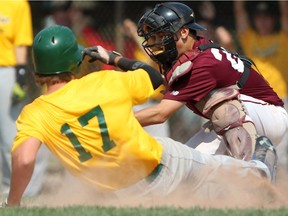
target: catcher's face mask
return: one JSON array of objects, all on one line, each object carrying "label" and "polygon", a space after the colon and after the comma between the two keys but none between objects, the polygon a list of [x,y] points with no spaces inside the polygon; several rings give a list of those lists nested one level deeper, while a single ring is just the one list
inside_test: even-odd
[{"label": "catcher's face mask", "polygon": [[145,39],[142,45],[147,54],[149,55],[152,60],[165,67],[170,67],[171,63],[177,58],[178,54],[176,47],[176,42],[178,39],[176,34],[172,32],[166,31],[157,32],[153,31],[149,31],[151,28],[146,27],[147,31],[144,34],[144,39]]}]

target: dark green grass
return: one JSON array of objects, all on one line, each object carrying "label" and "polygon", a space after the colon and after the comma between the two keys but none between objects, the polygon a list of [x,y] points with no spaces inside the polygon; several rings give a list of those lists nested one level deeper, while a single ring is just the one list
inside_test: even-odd
[{"label": "dark green grass", "polygon": [[88,215],[99,216],[161,216],[180,216],[184,215],[191,216],[195,215],[196,216],[257,216],[288,216],[288,209],[284,208],[276,209],[227,209],[223,210],[217,209],[190,208],[178,208],[166,207],[144,208],[139,207],[137,208],[128,208],[106,207],[92,206],[94,207],[78,206],[70,206],[72,207],[56,208],[37,207],[35,208],[14,208],[0,209],[0,215],[3,216],[69,216],[84,216]]}]

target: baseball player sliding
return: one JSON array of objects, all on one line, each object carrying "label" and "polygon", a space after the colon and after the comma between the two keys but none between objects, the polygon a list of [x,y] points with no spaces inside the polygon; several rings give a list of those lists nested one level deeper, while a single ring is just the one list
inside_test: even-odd
[{"label": "baseball player sliding", "polygon": [[[114,52],[108,51],[100,46],[85,49],[77,44],[76,37],[69,28],[56,25],[44,29],[35,36],[32,48],[35,70],[35,80],[37,84],[47,85],[47,92],[24,107],[17,121],[18,132],[15,138],[12,151],[12,174],[10,191],[6,201],[2,203],[1,207],[20,206],[22,195],[32,175],[37,152],[43,142],[70,173],[90,184],[101,191],[109,192],[118,196],[167,196],[186,180],[190,183],[186,189],[193,191],[199,190],[209,184],[221,183],[221,179],[208,179],[207,174],[221,170],[228,174],[236,174],[241,178],[246,177],[249,172],[258,177],[271,179],[274,173],[269,164],[275,163],[276,155],[270,140],[256,143],[255,160],[251,161],[238,160],[227,156],[213,156],[201,153],[185,145],[166,137],[155,139],[144,130],[135,117],[132,109],[133,105],[144,103],[163,82],[161,74],[153,68],[144,63],[122,57]],[[116,66],[125,71],[104,70],[89,74],[79,79],[74,77],[81,63],[83,53],[91,57],[90,61],[99,60],[107,64]]]}]

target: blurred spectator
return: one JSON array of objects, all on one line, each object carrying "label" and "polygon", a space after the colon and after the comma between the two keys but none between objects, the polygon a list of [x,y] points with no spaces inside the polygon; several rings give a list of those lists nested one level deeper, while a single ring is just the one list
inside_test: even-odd
[{"label": "blurred spectator", "polygon": [[[33,37],[30,4],[25,0],[16,0],[14,1],[0,1],[0,53],[0,99],[1,103],[0,110],[0,143],[2,172],[2,194],[7,195],[9,188],[11,173],[11,149],[16,131],[16,125],[11,113],[12,105],[12,90],[16,83],[21,88],[27,86],[28,60],[29,47],[31,46]],[[46,170],[48,157],[46,148],[41,148],[40,153],[37,158],[33,177],[25,192],[24,196],[35,196],[41,191]]]},{"label": "blurred spectator", "polygon": [[67,9],[69,8],[70,2],[70,1],[57,0],[54,0],[50,1],[45,1],[43,2],[44,6],[48,12],[48,16],[45,18],[44,22],[44,26],[46,27],[57,24],[59,25],[63,25],[69,27],[70,27],[70,21],[68,16]]},{"label": "blurred spectator", "polygon": [[[92,1],[72,1],[70,5],[68,10],[68,14],[71,26],[71,28],[75,34],[77,38],[79,44],[85,47],[89,47],[93,46],[100,45],[104,47],[109,50],[114,50],[114,43],[103,36],[100,32],[96,31],[95,25],[96,26],[95,22],[97,22],[97,18],[95,19],[94,15],[95,9],[97,6],[98,2]],[[92,71],[97,71],[103,69],[113,69],[114,67],[107,65],[101,63],[101,62],[97,61],[93,63],[88,63],[88,59],[85,59],[81,66],[81,76],[86,74]]]},{"label": "blurred spectator", "polygon": [[[276,92],[284,101],[287,111],[287,99],[288,87],[287,89],[288,77],[287,69],[288,67],[288,62],[286,58],[288,47],[288,1],[279,1],[280,17],[280,28],[277,28],[278,18],[277,2],[254,2],[249,4],[242,1],[234,1],[234,9],[237,33],[243,52],[255,62],[260,72],[270,84]],[[280,160],[280,164],[285,164],[287,167],[287,148],[288,142],[280,145],[278,151]],[[286,161],[281,161],[283,157]],[[251,10],[249,11],[249,6],[251,6]]]},{"label": "blurred spectator", "polygon": [[237,33],[244,53],[252,59],[256,64],[260,72],[270,84],[280,97],[285,98],[287,97],[287,87],[288,75],[285,71],[287,70],[288,63],[286,60],[286,56],[288,45],[287,38],[288,40],[288,13],[287,2],[283,1],[280,2],[281,6],[281,29],[275,29],[277,22],[276,17],[277,11],[267,2],[258,2],[254,6],[254,10],[251,11],[251,24],[249,20],[248,12],[243,1],[235,1],[234,5],[236,26]]},{"label": "blurred spectator", "polygon": [[[157,69],[158,65],[153,61],[149,57],[145,52],[142,46],[142,39],[138,36],[137,32],[137,28],[136,23],[129,19],[125,19],[123,22],[123,33],[135,42],[136,45],[133,50],[133,55],[131,58],[144,62],[152,66]],[[150,135],[155,136],[169,137],[170,135],[170,130],[168,121],[165,122],[161,124],[153,125],[144,127],[144,128]],[[151,99],[149,100],[144,104],[134,106],[134,111],[140,110],[155,104],[159,102],[162,98],[163,94],[160,92],[165,90],[165,86],[161,85],[155,92]],[[130,48],[128,52],[131,52]]]},{"label": "blurred spectator", "polygon": [[218,24],[216,16],[217,14],[214,2],[210,1],[203,1],[199,3],[197,10],[198,8],[199,18],[201,19],[197,20],[199,24],[207,29],[207,31],[199,31],[197,36],[201,36],[207,39],[210,39],[219,44],[223,47],[230,50],[234,50],[234,43],[233,38],[230,32],[223,26]]}]

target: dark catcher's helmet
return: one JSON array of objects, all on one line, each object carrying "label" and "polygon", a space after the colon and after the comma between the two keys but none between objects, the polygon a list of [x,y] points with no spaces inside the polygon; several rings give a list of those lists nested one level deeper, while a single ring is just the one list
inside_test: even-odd
[{"label": "dark catcher's helmet", "polygon": [[57,25],[53,25],[42,30],[35,36],[32,47],[32,56],[36,74],[45,75],[53,75],[68,72],[75,73],[82,60],[82,55],[83,47],[77,44],[77,40],[74,34],[68,27]]},{"label": "dark catcher's helmet", "polygon": [[[139,20],[137,28],[137,32],[140,37],[144,37],[144,41],[142,45],[145,50],[152,60],[164,66],[170,65],[177,57],[178,53],[176,47],[176,42],[178,39],[176,34],[182,27],[186,27],[193,30],[207,30],[195,22],[194,12],[191,8],[184,4],[177,2],[164,2],[166,3],[157,4],[153,9],[146,12]],[[163,33],[164,35],[162,42],[155,42],[156,34],[159,33]]]}]

